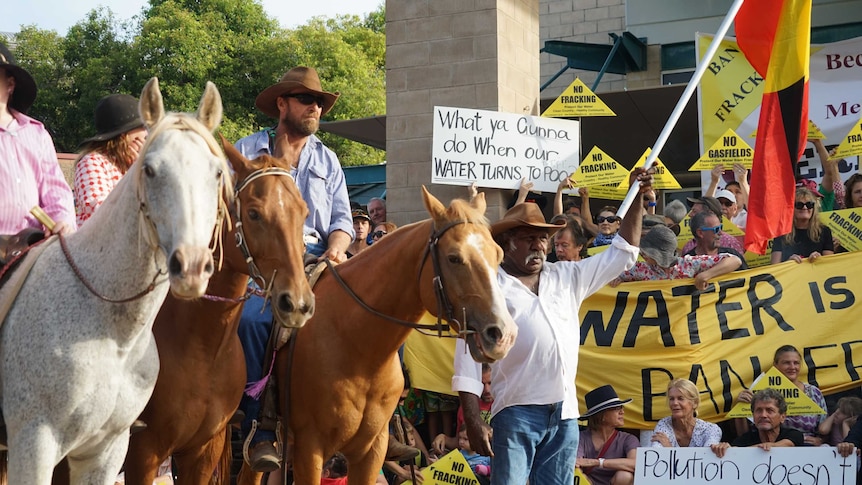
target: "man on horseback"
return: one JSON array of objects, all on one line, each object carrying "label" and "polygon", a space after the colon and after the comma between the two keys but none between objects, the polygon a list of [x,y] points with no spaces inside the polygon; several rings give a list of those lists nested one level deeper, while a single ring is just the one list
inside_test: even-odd
[{"label": "man on horseback", "polygon": [[35,206],[41,207],[56,224],[54,232],[72,232],[76,227],[72,192],[65,179],[58,163],[55,149],[50,135],[41,123],[25,115],[35,100],[37,92],[36,82],[26,70],[15,64],[15,59],[7,47],[0,42],[0,234],[14,234],[27,228],[42,229],[42,224],[28,212]]},{"label": "man on horseback", "polygon": [[[554,484],[569,485],[573,482],[578,438],[578,404],[575,386],[579,344],[579,307],[584,300],[634,264],[638,258],[642,218],[639,210],[628,210],[618,234],[608,250],[581,261],[545,263],[550,237],[563,226],[547,224],[539,207],[531,202],[514,205],[490,230],[495,240],[503,249],[504,257],[498,271],[498,278],[509,309],[518,327],[518,337],[508,355],[492,365],[491,391],[493,398],[491,427],[487,426],[481,418],[478,401],[483,389],[480,364],[473,361],[469,353],[456,351],[453,387],[461,397],[470,442],[477,453],[494,457],[491,479],[492,485],[512,483]],[[651,176],[644,169],[636,169],[641,194],[651,188]]]}]

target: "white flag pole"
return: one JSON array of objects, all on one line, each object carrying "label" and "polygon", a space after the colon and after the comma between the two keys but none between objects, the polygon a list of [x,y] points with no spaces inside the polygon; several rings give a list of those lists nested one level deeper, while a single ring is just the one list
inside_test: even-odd
[{"label": "white flag pole", "polygon": [[[735,0],[715,35],[704,57],[698,65],[691,79],[688,83],[682,95],[664,127],[650,153],[647,157],[643,166],[645,168],[650,167],[658,156],[669,136],[679,119],[684,109],[698,85],[708,65],[708,60],[714,56],[718,49],[721,42],[729,30],[731,24],[745,0]],[[639,193],[638,184],[633,184],[630,188],[618,211],[617,216],[623,218]]]}]

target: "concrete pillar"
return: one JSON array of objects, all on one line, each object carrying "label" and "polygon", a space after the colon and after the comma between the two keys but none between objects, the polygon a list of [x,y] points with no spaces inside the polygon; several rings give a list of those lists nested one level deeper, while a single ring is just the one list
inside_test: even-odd
[{"label": "concrete pillar", "polygon": [[[420,186],[425,185],[446,205],[453,198],[467,196],[466,188],[440,185],[431,186],[432,117],[434,106],[450,106],[537,115],[539,107],[539,0],[386,0],[387,167],[387,211],[389,219],[400,225],[428,218],[422,202]],[[487,214],[491,220],[497,220],[504,212],[512,191],[484,189],[489,207]]]}]

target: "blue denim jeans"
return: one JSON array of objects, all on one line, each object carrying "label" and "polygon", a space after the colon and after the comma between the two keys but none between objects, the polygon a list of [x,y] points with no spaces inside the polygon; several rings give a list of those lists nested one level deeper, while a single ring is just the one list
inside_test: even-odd
[{"label": "blue denim jeans", "polygon": [[529,479],[529,484],[546,485],[552,484],[571,485],[574,479],[574,470],[578,446],[579,428],[575,419],[561,420],[562,402],[548,405],[521,405],[508,407],[499,412],[492,418],[491,425],[493,429],[492,447],[494,454],[491,461],[491,485],[515,484],[522,485]]},{"label": "blue denim jeans", "polygon": [[[261,379],[269,369],[264,369],[265,353],[268,341],[272,328],[272,312],[268,302],[264,308],[264,299],[253,294],[244,304],[238,329],[238,334],[244,353],[247,372],[247,384],[255,382]],[[259,419],[261,402],[243,393],[238,409],[244,410],[246,416],[241,425],[242,435],[244,439],[251,430],[252,420]],[[252,445],[265,440],[275,441],[275,432],[258,429],[252,441]],[[306,252],[319,256],[327,249],[323,244],[308,244]]]}]

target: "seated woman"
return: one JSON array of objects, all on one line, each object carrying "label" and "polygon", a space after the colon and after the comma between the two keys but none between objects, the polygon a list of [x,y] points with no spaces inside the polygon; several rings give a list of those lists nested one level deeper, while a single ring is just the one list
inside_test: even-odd
[{"label": "seated woman", "polygon": [[631,434],[615,429],[624,426],[624,416],[623,405],[632,400],[620,400],[612,386],[606,385],[586,393],[585,400],[588,410],[579,418],[588,420],[588,427],[580,432],[576,465],[586,473],[592,485],[633,484],[636,457],[639,440]]},{"label": "seated woman", "polygon": [[668,386],[667,391],[668,405],[672,415],[659,420],[651,440],[653,447],[706,447],[721,441],[722,433],[718,425],[701,420],[696,417],[700,400],[698,390],[690,380],[678,378],[671,381]]},{"label": "seated woman", "polygon": [[[825,411],[827,406],[824,396],[818,388],[800,380],[799,375],[801,367],[801,354],[793,345],[785,345],[778,348],[774,354],[773,365],[789,380],[816,404]],[[805,445],[818,446],[825,444],[818,431],[818,427],[827,417],[823,414],[815,414],[813,415],[801,415],[787,416],[783,424],[787,428],[795,429],[803,433]],[[737,418],[737,431],[740,435],[749,430],[748,420],[741,418]],[[737,401],[751,403],[752,391],[745,390],[739,396]]]}]

